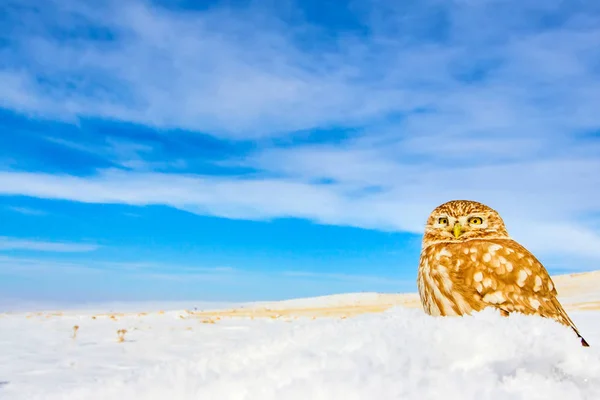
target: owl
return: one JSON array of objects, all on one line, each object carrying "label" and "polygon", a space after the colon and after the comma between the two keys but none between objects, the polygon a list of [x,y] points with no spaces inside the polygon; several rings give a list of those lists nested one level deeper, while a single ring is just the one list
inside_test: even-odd
[{"label": "owl", "polygon": [[426,313],[435,316],[458,316],[480,311],[487,307],[496,308],[504,317],[514,312],[551,318],[573,329],[585,347],[589,346],[558,300],[555,286],[545,267],[524,247],[510,237],[503,221],[497,211],[479,202],[463,200],[453,200],[434,208],[427,221],[423,239],[417,281],[420,299]]}]

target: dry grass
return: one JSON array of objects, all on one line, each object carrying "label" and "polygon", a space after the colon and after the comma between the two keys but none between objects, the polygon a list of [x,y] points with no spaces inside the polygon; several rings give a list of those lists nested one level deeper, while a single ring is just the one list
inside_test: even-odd
[{"label": "dry grass", "polygon": [[78,325],[74,325],[76,326],[73,326],[73,334],[72,339],[76,339],[78,330],[79,330],[79,326]]},{"label": "dry grass", "polygon": [[[418,295],[386,295],[378,302],[360,304],[314,307],[292,307],[283,309],[271,309],[264,307],[231,309],[193,312],[185,309],[187,315],[178,315],[181,320],[198,319],[201,324],[214,324],[223,318],[248,318],[252,320],[256,318],[267,318],[289,322],[294,319],[301,318],[309,318],[313,320],[317,318],[334,318],[347,319],[358,315],[370,313],[381,313],[395,306],[400,306],[410,308],[421,308]],[[591,302],[564,303],[565,309],[570,310],[600,310],[600,301],[589,301]],[[150,315],[145,312],[133,314],[139,317]],[[117,321],[116,315],[109,315],[110,319]],[[162,310],[157,313],[161,315],[166,313]]]},{"label": "dry grass", "polygon": [[121,329],[117,331],[117,337],[118,335],[117,341],[120,343],[124,342],[127,331],[126,329]]},{"label": "dry grass", "polygon": [[[404,295],[400,301],[396,301],[392,298],[385,302],[354,305],[346,305],[323,307],[290,308],[273,310],[268,308],[247,308],[194,312],[190,312],[191,316],[198,318],[204,323],[213,323],[222,318],[259,318],[282,319],[286,320],[307,317],[312,319],[321,318],[339,318],[344,319],[363,314],[372,313],[381,313],[395,306],[400,306],[410,308],[422,308],[417,295],[412,298],[406,298]],[[566,303],[565,308],[569,310],[600,310],[600,301],[594,301],[590,302]]]},{"label": "dry grass", "polygon": [[376,313],[385,311],[396,305],[394,304],[366,304],[364,305],[350,305],[325,307],[294,308],[273,310],[265,308],[251,308],[209,311],[198,312],[193,314],[196,317],[204,319],[207,318],[212,319],[228,317],[258,318],[285,319],[304,317],[336,317],[345,318],[366,313]]}]

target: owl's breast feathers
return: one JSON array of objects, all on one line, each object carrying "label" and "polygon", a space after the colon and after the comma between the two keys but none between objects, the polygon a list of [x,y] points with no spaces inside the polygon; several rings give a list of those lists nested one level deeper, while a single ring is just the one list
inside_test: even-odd
[{"label": "owl's breast feathers", "polygon": [[526,314],[534,314],[553,319],[571,328],[581,337],[575,325],[556,298],[557,292],[548,273],[541,263],[527,249],[510,239],[494,239],[480,240],[476,239],[458,243],[437,243],[424,248],[421,254],[418,276],[418,288],[423,307],[428,314],[439,316],[464,315],[488,307],[494,307],[504,315],[514,312]]}]

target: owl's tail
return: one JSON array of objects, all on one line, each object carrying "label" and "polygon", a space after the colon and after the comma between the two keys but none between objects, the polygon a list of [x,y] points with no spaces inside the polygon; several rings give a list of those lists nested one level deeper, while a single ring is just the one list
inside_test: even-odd
[{"label": "owl's tail", "polygon": [[581,341],[581,345],[585,347],[590,347],[588,343],[582,336],[574,323],[568,315],[560,303],[557,298],[552,298],[552,302],[559,312],[559,318],[556,319],[560,322],[565,325],[571,327]]}]

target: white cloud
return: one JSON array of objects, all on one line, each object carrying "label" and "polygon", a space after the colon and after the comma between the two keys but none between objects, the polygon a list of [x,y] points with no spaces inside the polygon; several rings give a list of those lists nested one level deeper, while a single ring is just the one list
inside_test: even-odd
[{"label": "white cloud", "polygon": [[[456,132],[507,129],[524,131],[552,127],[554,132],[566,126],[596,127],[600,118],[593,105],[600,101],[600,82],[594,67],[599,57],[594,50],[599,44],[598,15],[582,7],[566,23],[550,29],[537,22],[547,12],[557,13],[557,5],[542,8],[531,2],[488,2],[481,4],[429,1],[410,6],[389,2],[361,3],[360,12],[368,33],[339,32],[337,36],[328,35],[306,21],[286,22],[276,8],[212,9],[202,12],[183,12],[163,9],[142,1],[129,2],[101,1],[91,6],[70,0],[55,0],[44,4],[43,11],[32,1],[8,9],[14,25],[2,58],[10,60],[1,70],[0,105],[20,111],[70,119],[79,116],[105,117],[164,127],[184,128],[237,138],[252,138],[326,126],[361,126],[419,108],[435,110],[435,117],[418,115],[411,117],[410,130],[422,135],[442,130]],[[86,34],[74,39],[71,32],[56,36],[50,32],[64,31],[68,25],[81,32],[92,29],[111,36],[112,40],[97,40]],[[485,68],[483,80],[470,82],[470,76]],[[26,21],[27,30],[14,21]]]},{"label": "white cloud", "polygon": [[165,264],[141,261],[135,262],[125,262],[103,261],[86,259],[80,260],[74,259],[66,260],[51,258],[40,259],[32,257],[0,256],[0,272],[18,275],[36,275],[53,274],[57,272],[84,274],[106,274],[110,275],[121,274],[129,274],[137,277],[156,278],[163,277],[173,279],[189,280],[200,279],[210,280],[229,279],[234,275],[239,274],[240,271],[230,267],[209,267],[198,265],[191,265]]},{"label": "white cloud", "polygon": [[100,246],[93,244],[73,243],[51,242],[7,237],[6,237],[0,237],[0,251],[7,250],[24,250],[31,251],[54,252],[70,253],[83,252],[90,252],[98,249]]},{"label": "white cloud", "polygon": [[[22,18],[39,24],[38,30],[17,31],[11,34],[8,55],[16,64],[4,69],[2,79],[6,88],[0,92],[3,107],[54,117],[96,116],[137,122],[163,127],[186,128],[239,137],[255,137],[350,120],[358,121],[378,116],[382,112],[413,106],[414,101],[397,90],[374,86],[370,83],[349,84],[355,77],[355,68],[345,68],[345,56],[336,52],[321,54],[302,51],[292,37],[304,28],[283,27],[277,18],[245,13],[238,14],[221,11],[188,14],[164,11],[141,2],[127,3],[105,2],[91,8],[68,1],[55,1],[41,13],[35,9]],[[116,42],[100,43],[85,39],[74,41],[53,39],[45,30],[67,21],[81,21],[115,32]],[[40,75],[48,78],[50,89],[39,82]]]},{"label": "white cloud", "polygon": [[[505,218],[511,233],[536,250],[552,253],[568,253],[596,258],[600,257],[600,235],[577,222],[577,215],[597,210],[597,204],[591,196],[600,184],[598,176],[586,172],[600,170],[600,162],[571,160],[566,160],[561,163],[535,163],[455,169],[440,171],[432,169],[405,168],[401,170],[382,170],[378,180],[367,175],[360,180],[323,184],[306,183],[307,179],[318,175],[280,179],[240,179],[154,173],[137,173],[109,170],[87,178],[34,173],[0,172],[0,194],[15,194],[54,199],[63,199],[92,203],[120,203],[136,205],[164,204],[194,213],[244,219],[264,219],[284,217],[300,217],[327,224],[336,224],[378,229],[421,233],[426,217],[435,206],[452,198],[468,198],[480,200],[498,209]],[[380,182],[382,189],[377,191],[366,190],[372,182]],[[310,173],[313,163],[323,166],[327,163],[312,159],[308,164]],[[305,173],[300,164],[293,170]],[[335,173],[336,168],[323,170]],[[561,175],[553,176],[555,171],[560,171]]]}]

